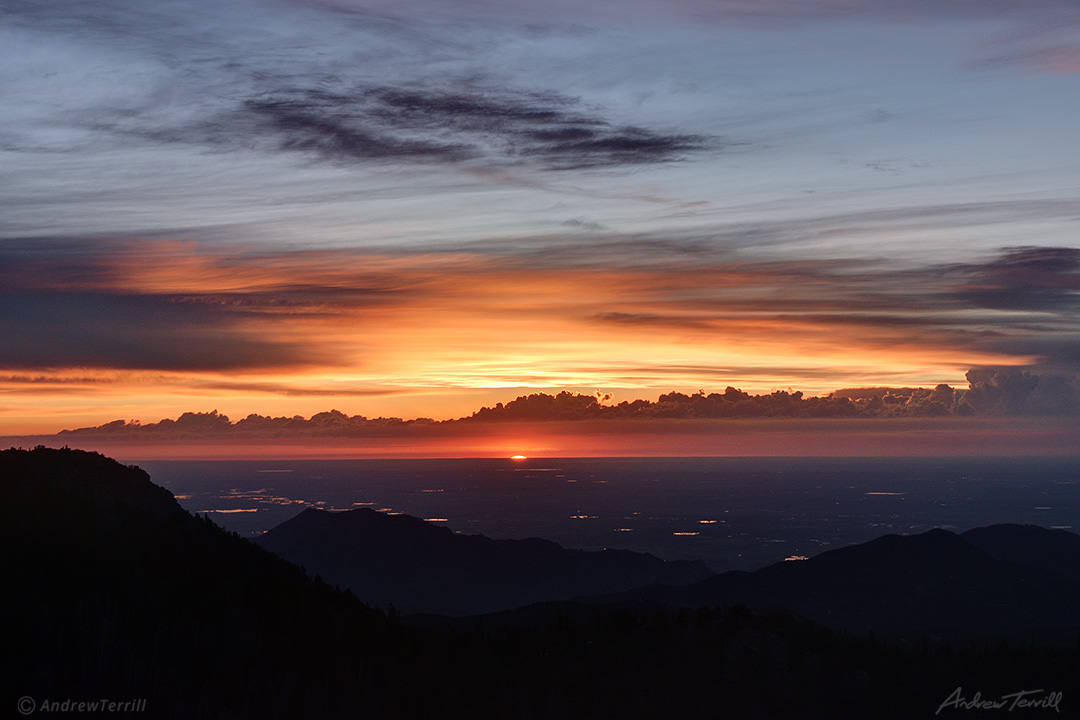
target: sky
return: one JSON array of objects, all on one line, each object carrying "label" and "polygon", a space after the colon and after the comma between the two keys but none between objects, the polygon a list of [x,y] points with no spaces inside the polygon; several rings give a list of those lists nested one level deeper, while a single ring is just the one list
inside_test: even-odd
[{"label": "sky", "polygon": [[755,393],[786,388],[822,395],[843,388],[950,384],[962,388],[971,368],[1009,366],[1074,378],[1080,366],[1080,3],[1062,0],[856,0],[382,1],[376,0],[90,0],[78,4],[15,0],[0,8],[0,435],[42,433],[124,419],[152,422],[191,411],[307,417],[332,408],[351,414],[448,419],[536,390],[610,393],[615,401],[734,386]]}]

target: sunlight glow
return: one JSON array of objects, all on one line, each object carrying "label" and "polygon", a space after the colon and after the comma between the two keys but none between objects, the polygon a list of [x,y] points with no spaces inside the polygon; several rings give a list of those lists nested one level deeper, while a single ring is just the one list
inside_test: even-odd
[{"label": "sunlight glow", "polygon": [[[907,323],[880,322],[876,315],[836,314],[830,274],[803,269],[728,265],[628,267],[615,257],[602,276],[585,266],[524,267],[509,260],[459,253],[431,254],[390,258],[364,252],[270,253],[223,258],[202,247],[149,240],[133,255],[109,247],[89,259],[110,270],[92,276],[77,290],[96,293],[191,294],[209,299],[169,329],[186,343],[151,351],[182,358],[187,345],[204,341],[216,347],[211,365],[198,358],[160,369],[123,368],[129,357],[94,357],[70,368],[26,368],[0,376],[0,434],[55,431],[123,419],[149,422],[213,408],[237,420],[252,412],[275,416],[311,415],[333,408],[349,414],[442,419],[465,416],[482,406],[508,401],[531,388],[591,392],[601,386],[618,401],[652,397],[671,391],[722,390],[727,384],[755,394],[790,388],[817,395],[844,387],[961,385],[970,366],[1026,364],[1031,357],[992,351],[953,332],[993,326],[1003,313],[946,306],[937,309],[932,332],[911,332]],[[883,273],[861,302],[885,306],[889,317],[909,312],[893,300],[892,277]],[[784,297],[768,310],[746,310],[746,297]],[[342,295],[338,287],[375,288],[369,292]],[[132,339],[157,348],[158,334]],[[242,313],[230,310],[234,305],[258,309]]]}]

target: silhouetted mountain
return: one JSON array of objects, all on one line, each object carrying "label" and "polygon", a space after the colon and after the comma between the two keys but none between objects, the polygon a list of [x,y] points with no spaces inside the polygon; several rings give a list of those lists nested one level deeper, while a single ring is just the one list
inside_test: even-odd
[{"label": "silhouetted mountain", "polygon": [[362,601],[381,606],[392,604],[401,611],[464,615],[497,611],[545,601],[622,591],[655,583],[686,585],[714,575],[702,561],[665,562],[653,556],[624,550],[585,551],[565,549],[553,542],[541,539],[495,540],[482,535],[456,534],[447,528],[406,515],[389,515],[364,508],[339,513],[309,509],[255,539],[260,545],[320,576],[328,582],[352,590]]},{"label": "silhouetted mountain", "polygon": [[995,558],[1009,562],[1021,564],[1050,571],[1071,582],[1080,583],[1080,535],[1060,529],[1048,529],[1031,525],[1001,524],[988,527],[976,528],[962,533],[961,538]]},{"label": "silhouetted mountain", "polygon": [[914,536],[890,535],[862,544],[830,551],[804,561],[781,562],[754,572],[728,572],[686,587],[654,586],[640,591],[599,598],[602,602],[640,598],[680,607],[744,604],[757,609],[783,608],[831,627],[855,632],[902,633],[935,630],[951,630],[991,637],[1031,632],[1050,627],[1065,629],[1072,638],[1080,631],[1080,586],[1074,580],[1077,570],[1068,563],[1075,559],[1078,535],[1020,526],[996,526],[960,535],[939,528]]},{"label": "silhouetted mountain", "polygon": [[[0,451],[0,530],[8,624],[18,659],[9,664],[7,681],[16,693],[38,699],[147,699],[146,714],[152,717],[271,717],[340,716],[359,708],[384,708],[382,694],[374,690],[382,678],[355,643],[363,638],[376,648],[390,629],[384,617],[337,591],[308,579],[301,570],[180,508],[168,491],[150,483],[146,473],[96,454],[39,448],[33,451]],[[333,696],[316,690],[327,683],[340,689]]]}]

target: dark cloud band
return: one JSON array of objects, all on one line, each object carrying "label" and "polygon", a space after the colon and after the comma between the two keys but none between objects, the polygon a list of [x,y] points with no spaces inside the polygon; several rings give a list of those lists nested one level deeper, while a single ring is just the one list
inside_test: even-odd
[{"label": "dark cloud band", "polygon": [[[699,135],[664,133],[640,127],[616,125],[598,115],[581,112],[578,101],[555,93],[531,93],[491,87],[453,91],[430,87],[400,88],[387,85],[338,89],[280,88],[245,101],[233,128],[241,129],[248,125],[276,140],[282,150],[307,152],[335,162],[394,160],[453,164],[469,160],[493,162],[537,162],[547,169],[561,170],[668,162],[721,146],[718,140]],[[218,131],[229,124],[217,124]]]},{"label": "dark cloud band", "polygon": [[59,368],[82,367],[155,370],[202,371],[269,368],[301,365],[315,360],[315,354],[299,345],[257,338],[242,330],[234,314],[219,307],[185,302],[181,297],[81,292],[42,292],[38,293],[0,293],[0,335],[6,339],[0,347],[0,367],[29,368]]},{"label": "dark cloud band", "polygon": [[[980,357],[1042,362],[1064,368],[1080,368],[1080,251],[1066,248],[1011,248],[992,259],[895,271],[888,264],[847,260],[739,262],[694,254],[648,266],[643,246],[623,258],[612,243],[534,264],[532,256],[494,253],[375,256],[354,252],[238,254],[165,244],[70,239],[0,247],[0,368],[99,368],[194,371],[284,368],[326,363],[356,368],[358,356],[343,352],[320,329],[344,328],[353,343],[361,342],[363,327],[382,328],[387,314],[407,309],[421,334],[443,314],[482,324],[489,317],[549,318],[567,333],[611,333],[625,344],[688,336],[705,345],[729,338],[779,337],[795,345],[806,340],[827,353],[847,342],[853,347],[918,349],[928,357]],[[140,274],[168,280],[159,288]],[[665,368],[656,366],[646,374],[661,378]],[[522,288],[521,296],[509,297],[510,288]],[[167,267],[192,268],[190,276]]]}]

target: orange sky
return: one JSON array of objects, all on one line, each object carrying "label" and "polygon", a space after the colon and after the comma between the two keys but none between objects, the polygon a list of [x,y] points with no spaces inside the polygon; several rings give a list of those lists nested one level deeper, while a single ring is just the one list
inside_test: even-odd
[{"label": "orange sky", "polygon": [[720,258],[674,261],[615,247],[608,256],[553,261],[513,255],[451,253],[377,254],[348,251],[213,251],[196,244],[146,240],[83,248],[75,258],[21,257],[16,290],[46,298],[32,331],[42,338],[17,341],[9,352],[36,360],[20,365],[9,360],[0,381],[0,434],[44,433],[125,418],[151,422],[187,411],[218,410],[237,419],[251,413],[306,416],[333,408],[351,415],[452,418],[535,389],[611,392],[615,401],[655,397],[670,390],[721,390],[729,384],[754,393],[789,388],[820,395],[842,387],[935,385],[943,381],[963,388],[966,369],[981,365],[1020,365],[1035,357],[1016,351],[1025,329],[1001,331],[1001,321],[1016,322],[1016,311],[973,307],[963,296],[985,271],[977,267],[944,280],[931,272],[901,275],[870,262],[831,265],[820,262],[736,262]]}]

